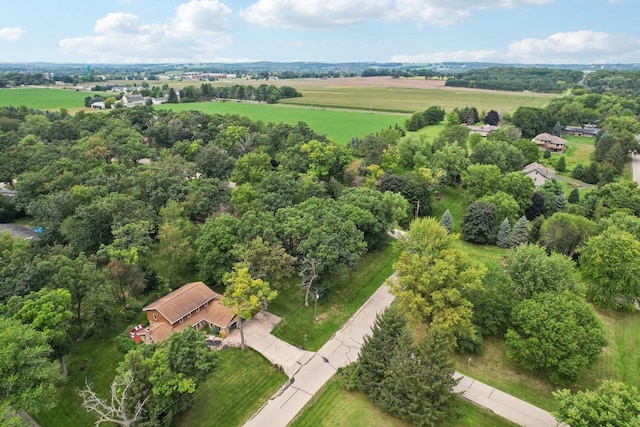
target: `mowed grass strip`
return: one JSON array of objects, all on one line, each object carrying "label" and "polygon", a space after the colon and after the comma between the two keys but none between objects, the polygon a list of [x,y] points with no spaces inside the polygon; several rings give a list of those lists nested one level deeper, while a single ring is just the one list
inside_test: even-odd
[{"label": "mowed grass strip", "polygon": [[384,248],[364,255],[359,262],[356,269],[343,276],[337,274],[328,278],[325,283],[328,289],[327,295],[320,298],[317,305],[318,322],[314,322],[314,299],[310,296],[309,307],[304,307],[304,297],[295,283],[290,284],[287,288],[280,291],[280,295],[270,304],[269,311],[284,318],[273,331],[274,335],[294,345],[300,346],[312,351],[317,351],[357,310],[384,282],[393,272],[393,265],[398,256],[391,243]]},{"label": "mowed grass strip", "polygon": [[[334,377],[318,392],[312,401],[307,404],[298,417],[290,426],[295,427],[383,427],[408,427],[410,424],[379,409],[368,400],[364,394],[353,391],[349,392],[341,389]],[[447,420],[440,425],[447,427],[460,426],[482,426],[490,427],[511,426],[516,425],[506,420],[470,403],[463,399],[458,399],[459,418]]]},{"label": "mowed grass strip", "polygon": [[283,100],[279,102],[286,104],[379,111],[387,111],[409,113],[424,110],[430,106],[435,105],[443,108],[447,111],[468,106],[475,106],[479,112],[492,110],[510,112],[514,112],[519,106],[536,107],[543,107],[553,98],[558,95],[526,92],[516,92],[443,88],[423,89],[415,88],[343,86],[331,87],[329,80],[327,87],[299,87],[302,97]]},{"label": "mowed grass strip", "polygon": [[165,104],[155,107],[159,109],[170,109],[174,111],[196,110],[209,114],[235,114],[247,117],[255,121],[259,120],[266,123],[285,123],[294,125],[301,121],[307,123],[312,130],[327,137],[338,144],[345,145],[349,143],[353,137],[363,138],[369,134],[374,134],[379,131],[397,125],[402,127],[408,115],[374,113],[354,111],[343,111],[280,105],[276,104],[264,104],[240,102],[204,102],[180,104]]},{"label": "mowed grass strip", "polygon": [[44,110],[58,110],[62,108],[73,110],[84,109],[84,99],[89,96],[105,95],[97,92],[82,92],[69,89],[45,88],[21,88],[17,89],[0,89],[0,107],[9,106],[26,106],[31,109]]},{"label": "mowed grass strip", "polygon": [[214,426],[230,427],[243,425],[287,380],[286,375],[275,368],[263,357],[252,349],[242,350],[235,348],[231,348],[220,351],[219,367],[199,386],[194,395],[195,400],[193,406],[186,411],[178,415],[172,425],[179,426],[201,426],[205,427]]}]

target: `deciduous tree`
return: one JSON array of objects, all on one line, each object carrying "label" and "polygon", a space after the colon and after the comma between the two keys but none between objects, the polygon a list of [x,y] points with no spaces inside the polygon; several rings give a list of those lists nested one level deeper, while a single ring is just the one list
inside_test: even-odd
[{"label": "deciduous tree", "polygon": [[640,394],[636,387],[618,381],[604,380],[597,390],[580,390],[573,394],[567,388],[553,393],[560,407],[554,414],[558,421],[575,427],[600,426],[627,426],[640,425]]},{"label": "deciduous tree", "polygon": [[640,242],[630,233],[611,227],[602,232],[602,234],[590,238],[581,251],[580,270],[587,283],[588,295],[597,306],[604,308],[620,307],[627,309],[633,309],[636,302],[640,296],[640,265],[638,261],[640,257]]},{"label": "deciduous tree", "polygon": [[466,296],[467,291],[481,287],[481,280],[485,271],[483,267],[468,261],[466,253],[454,247],[455,236],[450,234],[432,218],[415,220],[412,224],[407,235],[399,240],[400,256],[395,265],[398,274],[389,281],[392,293],[396,295],[399,306],[413,321],[426,324],[430,327],[438,327],[448,332],[452,337],[455,333],[476,336],[471,324],[472,306]]},{"label": "deciduous tree", "polygon": [[604,326],[590,305],[582,298],[569,291],[558,293],[540,293],[529,299],[524,300],[514,307],[511,320],[512,324],[506,335],[507,356],[523,368],[543,372],[555,385],[575,380],[581,372],[593,362],[607,344]]},{"label": "deciduous tree", "polygon": [[278,295],[277,291],[271,289],[268,283],[260,279],[255,279],[251,277],[247,265],[243,263],[236,263],[232,271],[224,275],[223,280],[226,286],[222,301],[224,305],[228,306],[238,318],[241,337],[241,345],[242,349],[246,349],[242,321],[253,317],[254,311],[265,303],[271,301]]}]

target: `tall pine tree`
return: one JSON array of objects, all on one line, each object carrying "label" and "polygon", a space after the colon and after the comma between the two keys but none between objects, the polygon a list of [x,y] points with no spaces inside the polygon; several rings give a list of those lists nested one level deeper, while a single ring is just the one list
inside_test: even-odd
[{"label": "tall pine tree", "polygon": [[392,306],[383,313],[378,315],[372,329],[372,334],[365,337],[357,364],[355,382],[357,388],[368,396],[376,405],[380,406],[387,395],[382,387],[382,383],[389,370],[394,349],[411,340],[411,336],[406,319],[402,313]]},{"label": "tall pine tree", "polygon": [[529,223],[526,216],[521,216],[514,226],[510,237],[511,243],[511,247],[516,247],[522,244],[528,243],[529,239],[529,229],[528,227]]},{"label": "tall pine tree", "polygon": [[451,214],[449,210],[447,209],[444,213],[441,219],[440,224],[442,227],[446,229],[450,235],[453,231],[453,222]]},{"label": "tall pine tree", "polygon": [[498,231],[496,243],[497,246],[503,248],[509,248],[511,245],[511,238],[510,240],[511,232],[511,226],[508,218],[505,218],[501,224]]},{"label": "tall pine tree", "polygon": [[436,426],[441,424],[444,419],[454,414],[453,401],[455,395],[451,392],[459,380],[453,378],[454,366],[451,360],[451,341],[447,333],[437,328],[431,328],[424,339],[418,343],[410,346],[396,348],[385,378],[381,386],[389,397],[384,400],[382,408],[417,426]]}]

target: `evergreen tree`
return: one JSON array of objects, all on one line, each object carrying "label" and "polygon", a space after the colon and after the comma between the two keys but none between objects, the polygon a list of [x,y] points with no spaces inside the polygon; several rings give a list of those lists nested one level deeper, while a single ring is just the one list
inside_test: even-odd
[{"label": "evergreen tree", "polygon": [[511,241],[510,237],[511,233],[511,226],[508,218],[505,218],[501,224],[498,231],[496,243],[497,246],[503,248],[509,248],[511,245]]},{"label": "evergreen tree", "polygon": [[568,202],[571,203],[576,204],[580,202],[579,192],[578,188],[574,188],[571,192],[568,198]]},{"label": "evergreen tree", "polygon": [[389,398],[382,404],[384,409],[417,426],[436,426],[441,424],[444,419],[453,414],[453,404],[455,396],[452,391],[458,381],[453,378],[454,366],[450,359],[451,347],[451,342],[447,334],[436,328],[431,328],[424,339],[417,344],[405,347],[399,347],[395,349],[393,358],[381,387],[387,391]]},{"label": "evergreen tree", "polygon": [[532,220],[544,214],[545,196],[537,190],[532,197],[532,204],[525,212],[526,217],[528,220]]},{"label": "evergreen tree", "polygon": [[400,311],[394,308],[389,308],[383,313],[378,315],[372,329],[372,334],[365,337],[357,364],[355,382],[357,388],[364,393],[377,405],[381,405],[386,394],[382,384],[385,377],[388,373],[393,355],[393,350],[398,348],[401,342],[410,341],[411,337],[406,318]]},{"label": "evergreen tree", "polygon": [[559,172],[565,172],[566,170],[566,163],[565,158],[563,155],[558,161],[556,167],[556,171]]},{"label": "evergreen tree", "polygon": [[562,135],[562,126],[560,122],[558,121],[557,121],[552,130],[552,134],[556,136],[561,137]]},{"label": "evergreen tree", "polygon": [[167,102],[168,103],[178,103],[180,102],[176,92],[175,90],[176,89],[170,88],[168,97]]},{"label": "evergreen tree", "polygon": [[443,215],[440,222],[440,225],[447,230],[447,231],[450,235],[453,231],[453,222],[451,214],[449,210],[447,209]]},{"label": "evergreen tree", "polygon": [[575,179],[582,180],[584,179],[585,173],[585,169],[583,165],[579,164],[575,166],[571,176]]},{"label": "evergreen tree", "polygon": [[553,204],[553,211],[556,212],[562,212],[566,210],[567,206],[567,202],[563,194],[560,194],[554,199]]},{"label": "evergreen tree", "polygon": [[526,244],[529,240],[529,231],[528,227],[529,223],[526,216],[522,216],[515,224],[512,231],[510,238],[511,246],[516,247],[521,244]]},{"label": "evergreen tree", "polygon": [[597,184],[599,180],[600,176],[600,169],[598,163],[592,161],[589,166],[584,172],[582,180],[587,183],[592,184]]},{"label": "evergreen tree", "polygon": [[494,204],[481,201],[474,201],[469,207],[463,218],[462,229],[462,238],[467,241],[476,243],[485,244],[493,242],[495,238],[496,228],[496,208]]}]

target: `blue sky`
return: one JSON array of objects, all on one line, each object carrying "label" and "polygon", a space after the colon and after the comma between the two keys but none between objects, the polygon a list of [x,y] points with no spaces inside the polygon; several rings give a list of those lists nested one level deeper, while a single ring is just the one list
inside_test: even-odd
[{"label": "blue sky", "polygon": [[520,63],[640,63],[640,26],[636,23],[640,10],[640,0],[190,0],[94,0],[90,2],[26,0],[14,1],[3,0],[0,15],[0,62],[115,63],[277,61],[360,62],[409,62],[478,61]]}]

